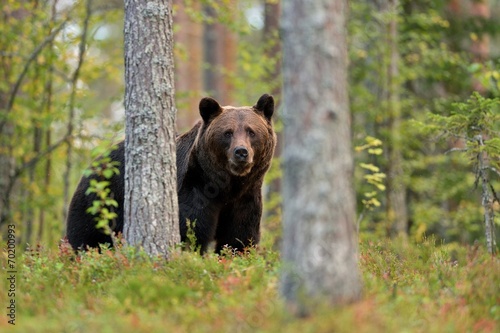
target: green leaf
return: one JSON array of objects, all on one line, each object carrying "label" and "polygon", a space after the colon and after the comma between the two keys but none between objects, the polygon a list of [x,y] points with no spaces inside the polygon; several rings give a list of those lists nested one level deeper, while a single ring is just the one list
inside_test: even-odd
[{"label": "green leaf", "polygon": [[108,179],[112,178],[114,174],[114,170],[112,169],[106,169],[104,170],[103,171],[103,176],[107,179]]},{"label": "green leaf", "polygon": [[107,199],[105,202],[106,205],[109,206],[118,207],[118,204],[116,200],[112,199]]}]

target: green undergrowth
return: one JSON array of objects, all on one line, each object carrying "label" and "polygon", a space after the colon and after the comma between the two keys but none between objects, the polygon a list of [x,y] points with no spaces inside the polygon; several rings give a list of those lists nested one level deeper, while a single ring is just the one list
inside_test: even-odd
[{"label": "green undergrowth", "polygon": [[[429,240],[419,244],[406,244],[401,241],[378,241],[362,240],[360,244],[360,264],[365,286],[363,299],[358,303],[343,307],[321,307],[307,318],[294,318],[287,310],[279,295],[280,253],[262,248],[243,255],[208,255],[204,257],[185,251],[175,252],[171,261],[150,258],[129,248],[86,253],[76,259],[66,247],[59,250],[36,249],[18,256],[16,283],[16,326],[8,325],[5,314],[0,322],[0,331],[35,332],[301,332],[498,332],[500,317],[500,267],[498,259],[487,255],[482,247],[462,247],[454,244],[441,245]],[[3,291],[0,295],[0,305],[8,304],[7,294]],[[6,258],[3,254],[1,262],[5,272]]]}]

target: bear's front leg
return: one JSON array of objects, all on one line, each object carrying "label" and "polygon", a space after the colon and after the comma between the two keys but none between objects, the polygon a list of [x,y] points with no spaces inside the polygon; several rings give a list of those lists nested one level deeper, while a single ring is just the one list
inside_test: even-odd
[{"label": "bear's front leg", "polygon": [[191,188],[189,191],[185,189],[179,192],[179,217],[181,241],[187,245],[190,241],[188,235],[190,227],[192,233],[193,231],[196,239],[196,246],[200,248],[200,253],[203,254],[207,251],[209,245],[215,238],[216,229],[220,208],[220,207],[212,202],[204,195],[202,191],[197,188]]},{"label": "bear's front leg", "polygon": [[220,213],[215,237],[216,241],[216,253],[220,253],[226,245],[238,251],[242,251],[247,247],[258,244],[260,240],[260,222],[262,214],[262,200],[260,190],[257,194],[248,194],[243,196],[234,203],[226,205]]}]

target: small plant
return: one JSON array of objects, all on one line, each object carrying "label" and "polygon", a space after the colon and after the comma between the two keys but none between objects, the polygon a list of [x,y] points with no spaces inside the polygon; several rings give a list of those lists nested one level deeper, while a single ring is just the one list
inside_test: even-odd
[{"label": "small plant", "polygon": [[441,134],[443,138],[455,140],[456,145],[447,152],[462,152],[466,155],[472,166],[475,177],[475,186],[481,185],[481,203],[484,210],[485,235],[488,250],[490,254],[496,253],[495,219],[493,206],[495,202],[500,203],[499,198],[494,188],[492,177],[500,178],[500,127],[500,115],[499,111],[500,99],[496,98],[485,98],[475,91],[465,103],[454,103],[454,109],[449,116],[430,114],[431,125],[422,125],[431,132],[436,132]]},{"label": "small plant", "polygon": [[[166,327],[173,332],[306,332],[399,332],[403,326],[407,332],[497,332],[499,327],[498,284],[500,277],[500,262],[490,257],[482,247],[456,244],[443,244],[432,237],[416,244],[398,239],[386,239],[366,240],[370,235],[362,233],[360,245],[360,266],[365,284],[364,298],[360,302],[344,307],[321,307],[307,318],[292,318],[279,294],[279,278],[284,268],[280,261],[280,252],[260,248],[236,255],[226,251],[224,257],[209,253],[203,257],[190,251],[175,251],[169,263],[162,258],[153,258],[133,247],[115,247],[113,251],[92,249],[75,258],[72,248],[68,243],[65,250],[59,251],[42,247],[18,255],[19,271],[17,283],[21,292],[15,294],[22,303],[16,328],[19,332],[68,332],[89,331],[112,332],[164,332]],[[0,293],[0,301],[5,304],[7,293]],[[6,256],[0,256],[0,265],[6,265]]]},{"label": "small plant", "polygon": [[110,183],[110,179],[116,175],[119,175],[119,171],[118,167],[121,162],[113,161],[109,155],[110,151],[105,152],[90,165],[92,166],[83,173],[87,177],[93,176],[90,180],[86,195],[94,194],[96,199],[93,202],[92,206],[87,209],[87,212],[95,216],[96,228],[101,229],[108,235],[112,235],[112,224],[117,215],[113,209],[118,207],[117,201],[113,198],[113,194],[109,187]]},{"label": "small plant", "polygon": [[[380,168],[373,164],[369,163],[359,163],[359,166],[368,172],[362,176],[365,182],[370,185],[371,190],[364,192],[362,202],[363,206],[363,210],[360,215],[358,221],[358,231],[359,229],[359,224],[363,217],[365,210],[372,210],[377,207],[381,207],[381,204],[377,197],[378,197],[379,193],[385,191],[384,179],[387,177],[384,172],[380,172]],[[355,151],[358,152],[366,151],[369,155],[381,155],[383,152],[382,145],[382,141],[376,138],[369,136],[365,137],[365,144],[360,146],[355,146]]]},{"label": "small plant", "polygon": [[195,229],[196,221],[190,221],[188,218],[186,221],[187,232],[186,233],[186,244],[183,246],[193,252],[198,252],[201,250],[201,246],[197,243],[197,237],[196,239]]}]

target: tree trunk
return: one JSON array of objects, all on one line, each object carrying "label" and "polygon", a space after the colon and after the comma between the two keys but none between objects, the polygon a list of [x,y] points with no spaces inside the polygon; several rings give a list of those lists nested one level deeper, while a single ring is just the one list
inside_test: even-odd
[{"label": "tree trunk", "polygon": [[[31,189],[27,189],[26,204],[27,202],[26,208],[25,223],[24,221],[22,240],[21,245],[29,244],[33,245],[32,242],[32,237],[34,224],[35,212],[33,190]],[[42,134],[42,129],[33,122],[34,133],[33,134],[33,151],[35,156],[39,155],[41,150]],[[35,183],[36,164],[35,164],[28,168],[28,174],[29,184]]]},{"label": "tree trunk", "polygon": [[[234,86],[230,77],[227,73],[235,73],[237,65],[237,35],[221,23],[205,23],[204,28],[204,61],[206,65],[204,72],[204,89],[215,99],[219,101],[224,101],[224,104],[235,104],[234,95]],[[207,5],[204,9],[206,15],[210,17],[216,18],[216,11]],[[230,5],[235,9],[237,8],[237,1]]]},{"label": "tree trunk", "polygon": [[[268,82],[276,82],[271,91],[276,103],[275,108],[279,110],[282,98],[281,97],[282,88],[280,79],[281,74],[281,45],[279,37],[279,28],[281,8],[279,1],[271,1],[267,0],[264,5],[264,20],[263,39],[267,46],[266,53],[269,58],[277,58],[277,64],[266,74]],[[281,210],[282,212],[281,202],[277,204],[265,211],[266,229],[272,231],[281,227]],[[273,197],[281,192],[281,177],[277,177],[268,184],[268,189],[266,192],[266,200],[269,202],[273,200]],[[277,144],[274,152],[275,162],[282,154],[283,133],[280,130],[277,134]],[[270,222],[275,221],[279,223]]]},{"label": "tree trunk", "polygon": [[[489,165],[487,153],[483,150],[478,155],[478,164],[476,174],[476,178],[481,181],[481,189],[482,191],[481,200],[484,211],[485,235],[488,252],[493,255],[495,254],[497,249],[495,227],[495,215],[493,207],[494,199],[494,194],[490,193],[491,186],[488,173],[489,171]],[[478,135],[476,139],[481,147],[484,147],[483,135]]]},{"label": "tree trunk", "polygon": [[388,147],[387,185],[386,191],[387,199],[387,204],[386,208],[389,230],[389,234],[396,236],[401,236],[406,237],[408,232],[408,218],[406,196],[406,187],[403,181],[403,160],[401,142],[401,117],[400,96],[399,61],[397,23],[398,0],[387,0],[385,7],[386,10],[393,14],[388,25],[387,40],[388,55],[387,79],[386,96],[387,102],[389,134],[390,141]]},{"label": "tree trunk", "polygon": [[[472,41],[471,47],[471,51],[474,56],[474,61],[481,63],[485,63],[489,59],[490,47],[490,39],[488,34],[484,33],[476,36]],[[489,4],[489,0],[482,0],[480,1],[472,1],[470,5],[471,5],[471,16],[476,17],[480,19],[488,20],[491,16]],[[486,89],[477,79],[473,79],[473,90],[477,91],[483,94],[486,94]]]},{"label": "tree trunk", "polygon": [[172,15],[172,0],[164,1],[157,0],[145,2],[134,0],[125,0],[125,7],[125,106],[126,116],[125,167],[124,237],[129,245],[143,247],[146,252],[153,256],[169,256],[169,248],[180,241],[177,200],[175,126],[176,112],[174,98],[174,73]]},{"label": "tree trunk", "polygon": [[307,313],[310,306],[317,302],[327,301],[334,304],[354,301],[360,297],[362,287],[357,264],[357,238],[355,230],[355,202],[352,178],[353,174],[353,161],[351,141],[351,124],[347,88],[346,0],[318,0],[310,1],[291,0],[283,2],[282,25],[283,38],[284,112],[284,178],[283,182],[284,228],[283,258],[285,270],[282,278],[281,293],[302,314]]},{"label": "tree trunk", "polygon": [[[282,91],[281,80],[277,80],[281,75],[281,45],[279,36],[281,5],[279,1],[266,0],[264,7],[264,20],[263,39],[266,46],[266,53],[269,58],[276,58],[277,61],[275,66],[267,73],[267,80],[271,82],[277,82],[273,87],[271,93],[278,104],[281,104],[281,95]],[[275,108],[279,108],[277,104]],[[275,151],[275,157],[277,152]]]},{"label": "tree trunk", "polygon": [[[55,57],[52,43],[49,49],[50,54],[47,58],[48,62],[48,71],[44,91],[46,102],[44,106],[44,110],[46,114],[50,114],[52,111],[54,76],[54,62]],[[50,153],[47,157],[44,168],[44,181],[42,187],[42,195],[48,198],[51,179],[52,156]],[[42,241],[45,225],[45,209],[39,209],[39,227],[37,235],[37,244]],[[49,148],[52,143],[52,130],[50,127],[45,130],[45,147]],[[57,0],[52,4],[51,11],[51,24],[55,23]]]},{"label": "tree trunk", "polygon": [[[11,198],[10,195],[11,178],[15,164],[12,155],[12,140],[14,129],[12,122],[6,121],[5,125],[0,128],[0,148],[1,146],[0,155],[0,226],[11,222],[10,202]],[[3,117],[6,109],[4,106],[5,97],[7,94],[0,93],[0,108]]]},{"label": "tree trunk", "polygon": [[[195,122],[199,119],[199,101],[203,96],[203,24],[192,19],[188,13],[184,0],[175,0],[174,3],[177,7],[174,22],[179,28],[174,37],[177,49],[181,51],[175,53],[175,83],[177,99],[176,103],[179,109],[177,120],[177,124],[178,132],[183,132],[187,129],[192,127]],[[203,6],[199,3],[192,3],[190,10],[201,11]]]},{"label": "tree trunk", "polygon": [[[15,43],[10,43],[6,40],[0,40],[2,47],[2,56],[0,56],[0,79],[4,84],[0,85],[0,227],[8,223],[19,223],[16,221],[12,221],[11,202],[12,199],[11,192],[13,188],[13,175],[15,171],[15,159],[13,154],[14,144],[13,140],[15,129],[14,123],[10,118],[14,99],[19,90],[15,78],[17,74],[15,70],[14,61],[14,54],[16,54]],[[29,13],[23,6],[23,1],[20,1],[21,5],[15,9],[6,5],[2,13],[3,20],[10,24],[17,25],[28,17]]]}]

